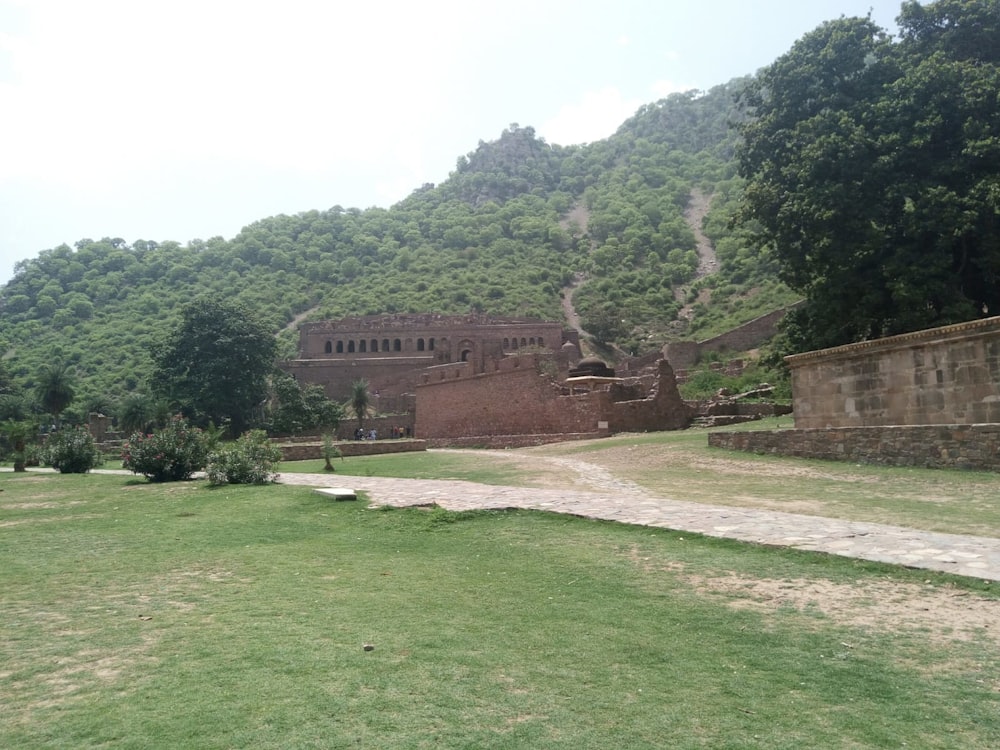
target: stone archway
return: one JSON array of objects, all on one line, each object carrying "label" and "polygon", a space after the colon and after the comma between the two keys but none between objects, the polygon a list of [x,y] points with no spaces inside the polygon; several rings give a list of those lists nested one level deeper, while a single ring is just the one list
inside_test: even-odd
[{"label": "stone archway", "polygon": [[464,362],[469,362],[473,357],[475,350],[475,345],[473,341],[469,339],[464,339],[458,344],[459,361]]}]

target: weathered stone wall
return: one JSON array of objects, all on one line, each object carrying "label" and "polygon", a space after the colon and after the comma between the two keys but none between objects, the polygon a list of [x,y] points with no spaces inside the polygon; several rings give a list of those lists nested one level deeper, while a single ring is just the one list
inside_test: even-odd
[{"label": "weathered stone wall", "polygon": [[416,434],[423,439],[481,438],[485,436],[546,435],[606,435],[617,432],[677,429],[687,426],[691,418],[691,409],[680,399],[669,363],[661,361],[657,387],[644,398],[622,401],[615,398],[628,390],[607,388],[570,394],[546,368],[547,364],[536,355],[495,360],[487,372],[477,372],[470,366],[455,365],[432,368],[424,373],[424,382],[417,387]]},{"label": "weathered stone wall", "polygon": [[718,336],[699,342],[700,351],[723,351],[742,352],[757,347],[775,335],[778,323],[784,318],[788,311],[802,303],[797,304],[777,310],[759,317]]},{"label": "weathered stone wall", "polygon": [[698,362],[702,352],[709,351],[720,351],[742,352],[758,347],[775,335],[778,323],[791,311],[803,303],[799,302],[764,315],[715,337],[698,342],[674,342],[666,345],[663,350],[663,355],[677,371],[694,367]]},{"label": "weathered stone wall", "polygon": [[[338,442],[334,444],[340,451],[343,456],[348,457],[419,451],[424,451],[428,448],[426,442],[418,440],[403,440],[351,441]],[[275,441],[282,454],[282,461],[292,461],[323,458],[324,445],[322,441],[315,442],[281,442]]]},{"label": "weathered stone wall", "polygon": [[1000,471],[1000,424],[981,425],[882,426],[823,429],[805,429],[741,432],[714,432],[708,434],[708,445],[715,447],[764,454],[774,454],[817,459],[828,459],[863,463],[922,467]]},{"label": "weathered stone wall", "polygon": [[548,376],[542,373],[535,356],[523,356],[497,360],[492,371],[475,374],[471,367],[454,366],[433,368],[424,374],[424,382],[417,386],[415,430],[418,437],[425,439],[570,432],[592,432],[598,430],[599,415],[594,411],[591,394],[562,397],[560,387]]},{"label": "weathered stone wall", "polygon": [[700,345],[696,342],[674,342],[666,345],[663,350],[664,356],[671,364],[675,370],[682,370],[694,367],[698,362],[700,354]]},{"label": "weathered stone wall", "polygon": [[786,359],[791,369],[796,428],[807,428],[894,425],[971,424],[1000,423],[1000,316],[981,320],[792,356]]}]

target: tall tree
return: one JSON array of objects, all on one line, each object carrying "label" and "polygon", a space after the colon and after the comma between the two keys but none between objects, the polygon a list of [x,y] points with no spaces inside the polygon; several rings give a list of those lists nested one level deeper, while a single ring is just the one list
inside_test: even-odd
[{"label": "tall tree", "polygon": [[218,425],[227,424],[234,437],[242,434],[250,422],[253,414],[267,396],[268,376],[273,369],[278,345],[270,328],[247,307],[237,303],[201,297],[184,307],[180,323],[161,341],[153,347],[154,381],[176,407],[193,420],[204,423],[211,421]]},{"label": "tall tree", "polygon": [[43,409],[54,416],[56,429],[60,426],[61,414],[73,401],[75,397],[75,376],[66,363],[54,363],[43,368],[36,386],[36,394]]},{"label": "tall tree", "polygon": [[741,99],[750,117],[740,126],[739,171],[748,180],[741,219],[758,230],[758,242],[779,258],[782,279],[806,296],[807,304],[791,316],[792,345],[796,350],[829,346],[1000,313],[1000,152],[1000,73],[996,51],[1000,46],[1000,0],[941,0],[927,5],[905,2],[899,20],[902,32],[897,44],[868,18],[843,18],[823,24],[800,40],[746,88]]}]

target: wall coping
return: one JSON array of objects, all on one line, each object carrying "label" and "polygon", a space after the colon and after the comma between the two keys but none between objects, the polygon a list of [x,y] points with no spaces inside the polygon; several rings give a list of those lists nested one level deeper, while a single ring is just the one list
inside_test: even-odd
[{"label": "wall coping", "polygon": [[792,368],[824,360],[842,358],[857,353],[900,348],[927,343],[940,339],[953,337],[959,334],[1000,332],[1000,316],[976,320],[866,341],[786,356],[784,360]]}]

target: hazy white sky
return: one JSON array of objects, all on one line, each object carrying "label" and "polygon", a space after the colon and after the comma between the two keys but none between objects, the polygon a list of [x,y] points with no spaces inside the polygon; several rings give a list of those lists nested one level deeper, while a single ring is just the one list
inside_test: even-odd
[{"label": "hazy white sky", "polygon": [[236,234],[243,226],[266,216],[332,207],[388,207],[424,183],[444,181],[459,158],[512,123],[532,127],[550,143],[573,144],[606,138],[640,106],[678,90],[705,89],[764,67],[824,20],[867,13],[893,33],[901,0],[508,0],[490,3],[463,0],[0,0],[0,284],[9,280],[14,262],[84,237],[187,241]]}]

